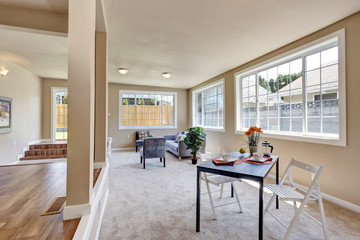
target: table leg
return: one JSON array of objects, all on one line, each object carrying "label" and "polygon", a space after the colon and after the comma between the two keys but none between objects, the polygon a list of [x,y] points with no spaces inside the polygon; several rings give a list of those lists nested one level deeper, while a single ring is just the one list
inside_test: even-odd
[{"label": "table leg", "polygon": [[[276,184],[278,185],[279,183],[279,157],[276,163]],[[276,198],[276,209],[279,209],[279,199],[277,195]]]},{"label": "table leg", "polygon": [[261,240],[263,239],[263,187],[264,183],[262,178],[259,182],[260,183],[259,192],[259,235],[258,239]]},{"label": "table leg", "polygon": [[197,167],[197,188],[196,192],[197,190],[196,205],[196,232],[200,232],[200,171]]},{"label": "table leg", "polygon": [[235,197],[234,196],[234,191],[232,183],[231,185],[231,198]]}]

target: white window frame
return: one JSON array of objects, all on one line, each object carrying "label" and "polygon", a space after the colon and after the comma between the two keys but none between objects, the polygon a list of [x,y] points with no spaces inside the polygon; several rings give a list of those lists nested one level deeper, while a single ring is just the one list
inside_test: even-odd
[{"label": "white window frame", "polygon": [[[193,127],[198,126],[202,127],[206,130],[213,131],[221,132],[225,132],[225,82],[224,78],[221,79],[216,81],[210,84],[204,86],[198,89],[192,91],[192,125]],[[219,86],[219,85],[223,85],[223,127],[212,127],[200,125],[197,124],[197,119],[196,104],[196,100],[195,98],[196,94],[206,90],[212,88]],[[204,116],[202,119],[204,120]],[[219,122],[219,118],[218,116],[218,120]]]},{"label": "white window frame", "polygon": [[[152,91],[131,90],[119,90],[119,116],[118,114],[119,120],[118,122],[119,126],[119,130],[124,130],[135,129],[133,130],[140,129],[177,129],[177,116],[178,116],[177,112],[178,108],[177,103],[178,105],[177,96],[177,92],[172,92]],[[139,94],[160,95],[173,95],[174,97],[174,125],[170,126],[122,126],[122,94]],[[136,117],[136,113],[135,116]],[[136,122],[136,118],[135,119]]]},{"label": "white window frame", "polygon": [[[241,85],[241,78],[256,72],[264,70],[288,61],[290,61],[303,56],[311,54],[311,52],[316,52],[321,51],[321,47],[329,44],[337,40],[338,48],[338,82],[339,90],[338,88],[339,102],[339,135],[337,136],[329,134],[320,136],[318,133],[309,133],[277,132],[272,132],[264,131],[263,137],[306,142],[342,146],[347,146],[347,141],[346,136],[347,132],[346,123],[346,89],[345,56],[345,29],[341,29],[321,38],[285,53],[255,65],[250,68],[245,69],[234,74],[235,88],[235,133],[238,134],[244,134],[245,130],[241,128],[241,100],[242,98],[240,89]],[[259,125],[259,119],[257,115],[257,125]],[[304,68],[302,76],[305,76],[304,72]],[[258,98],[257,91],[256,93],[256,98]],[[305,120],[303,117],[303,123]]]}]

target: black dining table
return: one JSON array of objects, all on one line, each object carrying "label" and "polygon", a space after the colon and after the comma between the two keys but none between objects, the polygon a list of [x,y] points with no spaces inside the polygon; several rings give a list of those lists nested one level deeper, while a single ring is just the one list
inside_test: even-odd
[{"label": "black dining table", "polygon": [[[201,181],[200,176],[201,172],[211,173],[214,174],[237,178],[253,180],[259,183],[259,200],[258,239],[263,239],[263,203],[264,181],[266,177],[274,166],[276,166],[276,184],[279,184],[279,156],[271,155],[272,160],[272,164],[255,164],[244,162],[240,164],[234,165],[215,165],[212,161],[208,161],[197,166],[197,187],[196,210],[196,232],[200,232],[200,200],[201,202],[200,181]],[[249,154],[241,154],[238,152],[230,152],[233,158],[241,159],[245,157],[249,157]],[[277,197],[276,202],[276,208],[279,208],[279,202]]]}]

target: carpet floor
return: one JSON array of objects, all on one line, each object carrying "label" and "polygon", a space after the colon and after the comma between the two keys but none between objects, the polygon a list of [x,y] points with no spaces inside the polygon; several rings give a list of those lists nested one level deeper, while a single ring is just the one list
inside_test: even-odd
[{"label": "carpet floor", "polygon": [[[101,229],[100,239],[144,239],[169,240],[174,239],[178,240],[197,239],[225,240],[232,239],[257,239],[258,227],[258,190],[256,182],[246,181],[236,183],[236,188],[242,204],[243,213],[239,213],[238,204],[233,204],[222,207],[216,209],[217,220],[213,220],[208,196],[204,193],[201,198],[201,233],[195,233],[196,173],[196,168],[188,158],[181,161],[170,153],[166,153],[166,167],[164,168],[158,159],[147,160],[145,171],[139,161],[139,153],[131,152],[114,152],[110,158],[109,187],[110,191]],[[325,212],[329,230],[330,239],[360,239],[360,214],[348,210],[332,203],[324,201]],[[302,214],[298,223],[293,230],[290,239],[323,239],[321,227],[306,216]],[[264,239],[282,239],[285,229],[273,218],[269,214],[264,217]],[[294,213],[292,205],[281,202],[279,210],[275,210],[276,215],[285,222],[289,222]],[[230,196],[230,185],[225,185],[223,198],[219,200],[219,193],[214,193],[213,197],[216,205],[235,201]],[[306,210],[319,219],[319,212],[316,206],[309,205]],[[265,194],[263,203],[267,204],[270,194]],[[205,185],[202,183],[202,193],[206,192]]]}]

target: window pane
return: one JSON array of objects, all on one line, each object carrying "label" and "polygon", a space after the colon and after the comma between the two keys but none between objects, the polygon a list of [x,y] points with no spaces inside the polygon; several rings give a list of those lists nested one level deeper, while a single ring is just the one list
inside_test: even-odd
[{"label": "window pane", "polygon": [[305,73],[306,85],[306,86],[319,85],[320,83],[320,69],[315,69],[317,70],[313,70]]},{"label": "window pane", "polygon": [[320,53],[316,53],[306,57],[305,60],[306,67],[306,71],[310,71],[311,70],[320,68]]},{"label": "window pane", "polygon": [[321,119],[319,118],[308,118],[307,120],[307,124],[308,132],[320,133],[321,129]]},{"label": "window pane", "polygon": [[280,118],[280,131],[290,131],[290,118]]},{"label": "window pane", "polygon": [[292,118],[291,121],[291,131],[294,132],[302,132],[303,130],[303,123],[302,118]]},{"label": "window pane", "polygon": [[278,119],[276,118],[269,118],[269,130],[274,131],[278,131]]},{"label": "window pane", "polygon": [[260,126],[262,129],[263,130],[268,130],[268,118],[266,117],[260,117]]},{"label": "window pane", "polygon": [[321,52],[321,63],[322,67],[337,63],[338,61],[338,47],[334,47],[327,50]]},{"label": "window pane", "polygon": [[332,117],[327,117],[323,119],[323,133],[329,133],[338,134],[339,132],[339,115]]},{"label": "window pane", "polygon": [[307,116],[321,116],[321,102],[319,101],[311,101],[313,102],[308,102],[307,105]]}]

